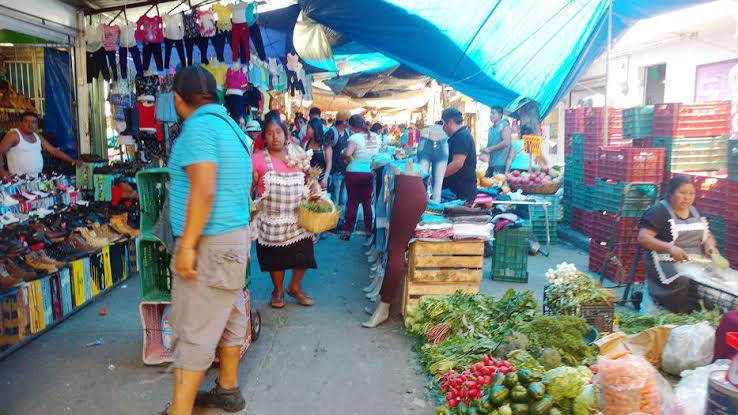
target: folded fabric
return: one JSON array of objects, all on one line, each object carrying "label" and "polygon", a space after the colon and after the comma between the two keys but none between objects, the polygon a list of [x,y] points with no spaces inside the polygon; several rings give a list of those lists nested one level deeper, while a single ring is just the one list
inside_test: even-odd
[{"label": "folded fabric", "polygon": [[504,219],[510,221],[515,222],[519,220],[519,218],[517,215],[510,213],[504,213],[502,214],[496,215],[492,220],[492,222],[496,222],[500,219]]},{"label": "folded fabric", "polygon": [[500,189],[495,187],[491,187],[489,188],[477,188],[477,193],[479,194],[480,193],[484,194],[489,195],[496,198],[500,193]]},{"label": "folded fabric", "polygon": [[462,216],[452,217],[451,220],[454,224],[463,224],[461,223],[470,224],[483,224],[488,223],[492,221],[492,217],[488,215],[482,215],[480,216]]},{"label": "folded fabric", "polygon": [[475,205],[485,205],[494,201],[495,199],[489,195],[485,194],[478,194],[474,202]]},{"label": "folded fabric", "polygon": [[454,236],[452,237],[456,240],[466,240],[470,239],[481,240],[489,240],[492,229],[492,225],[488,223],[486,224],[454,224],[453,229]]},{"label": "folded fabric", "polygon": [[416,226],[416,231],[439,230],[448,230],[453,228],[452,223],[448,222],[437,222],[435,223],[421,223]]},{"label": "folded fabric", "polygon": [[449,239],[454,236],[454,232],[451,229],[443,231],[429,231],[415,232],[413,238],[433,239]]},{"label": "folded fabric", "polygon": [[445,217],[438,213],[434,213],[426,211],[421,217],[420,223],[448,222],[446,221],[448,221]]},{"label": "folded fabric", "polygon": [[431,201],[428,202],[427,206],[427,210],[439,211],[443,211],[446,207],[461,206],[465,203],[461,200],[454,200],[452,201],[442,203],[438,203]]},{"label": "folded fabric", "polygon": [[453,206],[444,208],[444,213],[447,217],[462,216],[472,216],[477,215],[477,216],[486,214],[486,210],[479,208],[472,208],[464,206]]}]

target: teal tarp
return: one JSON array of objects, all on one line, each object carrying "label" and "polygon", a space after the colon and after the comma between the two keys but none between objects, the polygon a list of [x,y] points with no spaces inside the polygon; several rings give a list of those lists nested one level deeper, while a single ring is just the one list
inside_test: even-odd
[{"label": "teal tarp", "polygon": [[[607,41],[607,10],[610,0],[468,0],[460,1],[438,0],[301,0],[300,5],[307,16],[368,47],[412,68],[421,73],[432,77],[487,105],[507,106],[521,96],[539,102],[542,116],[552,107],[605,49]],[[619,0],[613,3],[613,38],[617,37],[638,20],[676,9],[705,2],[701,0]]]}]

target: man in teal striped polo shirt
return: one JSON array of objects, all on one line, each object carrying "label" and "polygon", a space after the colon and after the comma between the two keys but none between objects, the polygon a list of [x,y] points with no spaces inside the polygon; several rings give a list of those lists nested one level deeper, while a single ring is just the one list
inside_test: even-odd
[{"label": "man in teal striped polo shirt", "polygon": [[[244,134],[216,101],[216,82],[211,74],[198,65],[185,68],[178,72],[174,81],[175,106],[179,117],[185,120],[181,134],[173,146],[169,161],[170,179],[170,218],[175,239],[175,251],[173,262],[171,323],[173,328],[174,370],[174,396],[170,406],[164,413],[170,415],[190,414],[193,407],[217,407],[230,412],[237,412],[245,408],[245,401],[239,389],[237,376],[241,348],[246,336],[247,316],[243,291],[250,243],[248,228],[250,216],[249,199],[252,177],[251,163]],[[211,366],[217,349],[220,362],[220,374],[215,388],[207,392],[197,393],[206,370]]]}]

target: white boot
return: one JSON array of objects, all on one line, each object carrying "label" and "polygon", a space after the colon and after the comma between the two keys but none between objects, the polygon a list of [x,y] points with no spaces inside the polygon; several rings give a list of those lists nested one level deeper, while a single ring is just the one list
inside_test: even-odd
[{"label": "white boot", "polygon": [[376,255],[377,252],[375,246],[372,245],[365,253],[368,257],[373,256],[371,255]]},{"label": "white boot", "polygon": [[366,293],[374,292],[379,284],[380,288],[381,286],[383,278],[382,276],[373,279],[371,284],[362,290]]},{"label": "white boot", "polygon": [[366,314],[370,315],[370,316],[374,314],[375,307],[369,306],[367,306],[363,309]]},{"label": "white boot", "polygon": [[[383,277],[381,278],[377,278],[378,281],[379,279],[379,283],[375,286],[373,290],[367,294],[367,298],[372,299],[378,297],[379,295],[380,289],[381,291]],[[375,301],[377,300],[373,300],[371,301]]]},{"label": "white boot", "polygon": [[379,258],[379,256],[377,252],[375,250],[368,258],[368,262],[371,263],[377,262],[377,261]]},{"label": "white boot", "polygon": [[379,302],[371,317],[368,321],[362,323],[362,326],[366,328],[374,328],[378,326],[384,322],[389,318],[390,303]]},{"label": "white boot", "polygon": [[375,238],[374,234],[372,234],[371,237],[366,240],[363,244],[364,247],[368,247],[374,244]]},{"label": "white boot", "polygon": [[377,263],[375,263],[370,266],[370,271],[372,272],[376,272],[379,267],[379,264]]}]

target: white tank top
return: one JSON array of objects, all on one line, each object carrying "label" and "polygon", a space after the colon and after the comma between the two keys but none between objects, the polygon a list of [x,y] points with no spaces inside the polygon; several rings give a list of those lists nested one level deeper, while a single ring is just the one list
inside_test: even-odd
[{"label": "white tank top", "polygon": [[19,143],[13,147],[7,152],[6,156],[8,164],[8,169],[11,174],[20,175],[24,174],[29,175],[36,176],[42,172],[43,168],[43,159],[41,151],[41,139],[38,134],[34,133],[36,141],[33,143],[28,142],[20,131],[16,129],[14,130],[19,137]]}]

